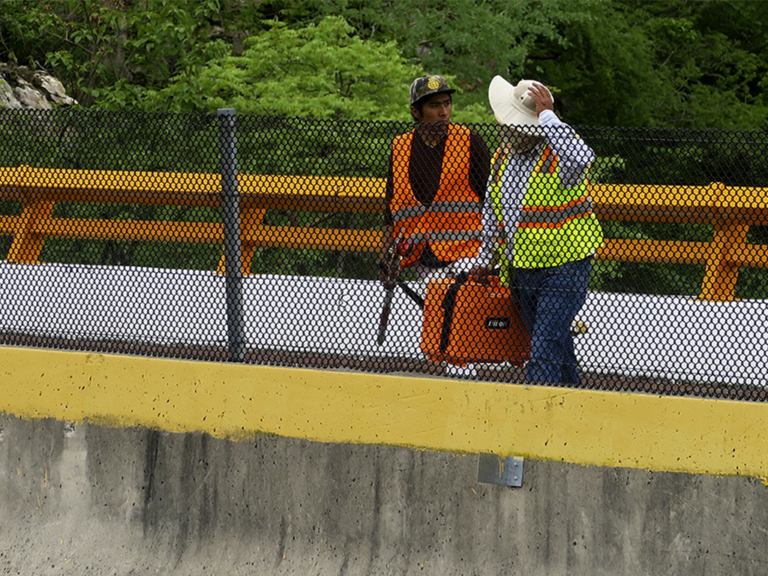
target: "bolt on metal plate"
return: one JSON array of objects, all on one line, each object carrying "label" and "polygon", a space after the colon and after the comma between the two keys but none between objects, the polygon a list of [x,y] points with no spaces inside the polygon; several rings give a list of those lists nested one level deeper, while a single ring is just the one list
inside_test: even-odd
[{"label": "bolt on metal plate", "polygon": [[518,487],[522,486],[523,472],[523,458],[513,456],[502,458],[497,455],[481,453],[479,457],[477,481],[482,483],[486,483]]}]

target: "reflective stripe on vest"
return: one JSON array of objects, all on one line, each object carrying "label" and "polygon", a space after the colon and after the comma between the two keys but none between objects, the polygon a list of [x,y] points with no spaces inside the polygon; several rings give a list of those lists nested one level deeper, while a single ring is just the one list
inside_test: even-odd
[{"label": "reflective stripe on vest", "polygon": [[405,267],[417,262],[428,242],[436,257],[443,261],[453,261],[466,257],[475,256],[479,250],[481,235],[481,215],[482,205],[469,183],[470,130],[459,125],[449,124],[438,189],[430,206],[419,203],[414,194],[409,177],[409,169],[414,131],[396,137],[393,143],[393,193],[390,208],[396,236],[403,230],[403,238],[416,242],[416,248],[411,257],[402,262]]},{"label": "reflective stripe on vest", "polygon": [[392,211],[392,219],[396,222],[420,217],[428,211],[446,214],[468,212],[474,212],[481,209],[481,204],[477,202],[434,202],[428,207],[420,204],[416,206],[412,206]]},{"label": "reflective stripe on vest", "polygon": [[592,211],[592,202],[588,195],[575,199],[569,203],[555,207],[545,206],[523,206],[518,223],[518,227],[560,227],[574,218],[589,215]]},{"label": "reflective stripe on vest", "polygon": [[[582,259],[595,252],[602,243],[603,237],[600,225],[592,210],[592,204],[585,179],[580,185],[570,188],[562,187],[559,175],[559,160],[550,147],[545,147],[529,179],[524,201],[515,235],[514,266],[524,268],[538,268],[555,266]],[[499,163],[498,151],[494,163],[494,171],[491,194],[495,214],[503,227],[501,204],[501,176],[506,168],[506,158]]]}]

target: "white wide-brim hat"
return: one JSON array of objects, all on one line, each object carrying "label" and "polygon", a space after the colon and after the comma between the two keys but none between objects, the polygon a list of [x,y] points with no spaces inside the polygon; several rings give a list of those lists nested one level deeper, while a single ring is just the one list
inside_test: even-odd
[{"label": "white wide-brim hat", "polygon": [[516,85],[512,85],[499,75],[493,78],[489,86],[489,101],[498,122],[503,125],[538,126],[539,120],[535,102],[529,93],[529,89],[535,82],[531,80],[520,80]]}]

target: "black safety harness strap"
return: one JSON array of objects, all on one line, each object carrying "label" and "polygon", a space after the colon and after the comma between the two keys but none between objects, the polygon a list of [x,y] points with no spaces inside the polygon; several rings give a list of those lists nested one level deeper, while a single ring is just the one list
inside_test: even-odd
[{"label": "black safety harness strap", "polygon": [[458,292],[462,285],[467,281],[469,276],[467,272],[462,272],[456,278],[454,283],[450,286],[446,292],[442,305],[444,312],[439,349],[440,353],[445,353],[449,343],[454,309]]}]

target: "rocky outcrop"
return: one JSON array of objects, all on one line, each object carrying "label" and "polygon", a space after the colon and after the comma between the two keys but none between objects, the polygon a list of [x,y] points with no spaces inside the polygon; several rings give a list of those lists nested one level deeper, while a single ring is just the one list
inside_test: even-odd
[{"label": "rocky outcrop", "polygon": [[9,63],[0,63],[0,108],[21,109],[50,109],[60,106],[70,106],[79,104],[76,100],[67,95],[63,85],[58,79],[44,72]]}]

